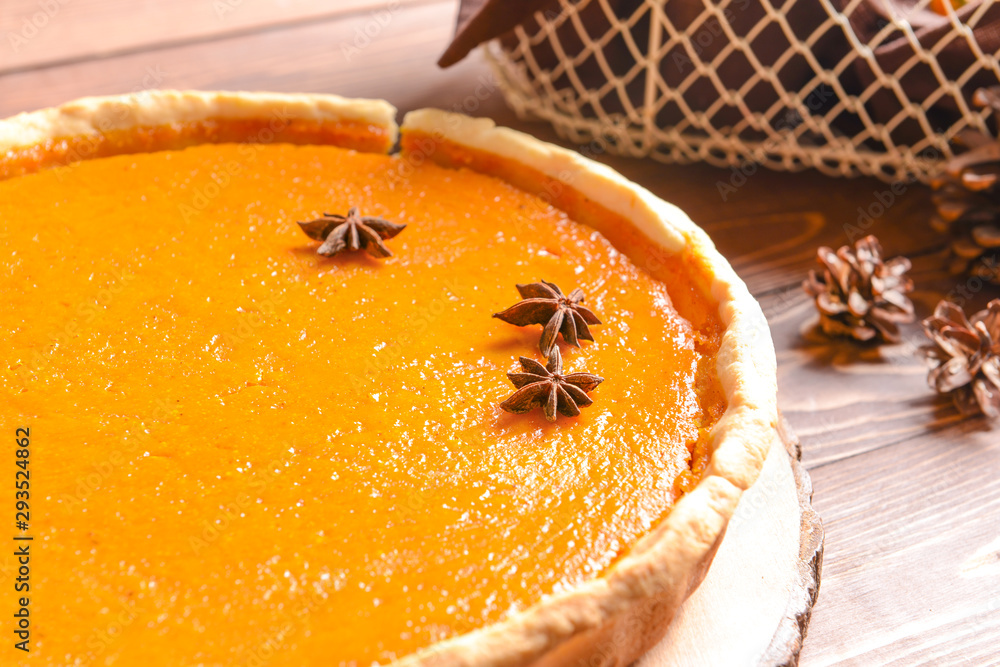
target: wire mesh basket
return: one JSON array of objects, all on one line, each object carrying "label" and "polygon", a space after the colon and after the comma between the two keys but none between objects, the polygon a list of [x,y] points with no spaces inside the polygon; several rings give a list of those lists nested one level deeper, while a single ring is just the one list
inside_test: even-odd
[{"label": "wire mesh basket", "polygon": [[932,178],[952,153],[952,141],[967,129],[989,132],[990,112],[969,103],[975,89],[1000,83],[1000,3],[982,0],[954,10],[948,0],[559,0],[486,47],[486,53],[510,105],[521,116],[548,120],[564,138],[577,142],[600,140],[611,152],[678,163],[704,161],[722,167],[753,163],[788,172],[812,167],[834,176],[870,175],[889,181]]}]

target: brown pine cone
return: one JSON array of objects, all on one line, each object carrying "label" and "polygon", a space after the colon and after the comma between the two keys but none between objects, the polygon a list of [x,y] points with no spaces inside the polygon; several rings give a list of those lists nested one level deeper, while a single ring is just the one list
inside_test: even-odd
[{"label": "brown pine cone", "polygon": [[912,281],[905,275],[912,265],[905,256],[883,261],[881,247],[876,237],[868,236],[857,241],[854,248],[845,245],[835,252],[829,247],[820,247],[817,252],[819,262],[824,268],[822,275],[813,269],[803,286],[807,293],[814,297],[822,328],[827,334],[849,336],[865,342],[877,338],[889,342],[898,342],[900,338],[898,323],[914,321],[913,304],[905,294],[913,289]]},{"label": "brown pine cone", "polygon": [[925,356],[933,365],[928,376],[928,384],[941,393],[950,393],[955,404],[962,413],[968,415],[981,412],[991,418],[1000,417],[1000,299],[994,299],[981,311],[968,318],[960,307],[948,301],[940,301],[932,316],[922,321],[925,333],[935,344],[921,348]]},{"label": "brown pine cone", "polygon": [[[957,141],[969,149],[948,161],[943,174],[930,183],[936,191],[933,198],[937,214],[931,219],[934,228],[950,237],[952,255],[949,268],[953,274],[967,273],[1000,285],[1000,143],[993,137],[974,131],[968,131],[958,136]],[[1000,87],[978,89],[973,99],[977,105],[991,107],[1000,124]]]}]

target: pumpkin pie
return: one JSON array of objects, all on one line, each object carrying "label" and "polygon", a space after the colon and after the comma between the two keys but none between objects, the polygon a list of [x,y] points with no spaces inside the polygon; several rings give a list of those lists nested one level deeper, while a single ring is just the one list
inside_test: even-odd
[{"label": "pumpkin pie", "polygon": [[[31,429],[31,545],[38,555],[31,582],[31,664],[259,665],[626,665],[654,644],[706,571],[742,492],[755,482],[776,425],[775,360],[762,311],[704,233],[677,209],[599,163],[486,121],[427,109],[408,113],[399,129],[388,103],[331,96],[159,91],[124,97],[93,98],[0,121],[0,342],[7,352],[0,383],[0,419],[8,431]],[[543,301],[537,323],[491,317],[531,298]],[[527,385],[546,382],[514,411],[506,400]],[[603,379],[564,389],[585,374]]]}]

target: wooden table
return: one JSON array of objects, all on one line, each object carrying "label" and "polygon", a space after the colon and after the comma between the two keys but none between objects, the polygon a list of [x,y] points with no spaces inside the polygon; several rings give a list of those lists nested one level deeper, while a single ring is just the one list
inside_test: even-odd
[{"label": "wooden table", "polygon": [[[832,180],[815,173],[781,174],[759,170],[723,202],[717,183],[730,181],[730,171],[701,166],[678,166],[598,156],[621,172],[684,209],[710,233],[758,298],[771,324],[778,357],[780,406],[803,442],[804,460],[815,485],[814,505],[824,520],[827,534],[821,591],[801,657],[801,665],[1000,664],[1000,424],[991,430],[983,419],[962,419],[948,401],[927,389],[923,365],[913,352],[924,340],[917,325],[906,327],[904,344],[875,348],[829,341],[809,331],[812,306],[799,288],[819,245],[845,245],[858,226],[859,210],[886,208],[865,230],[880,236],[887,252],[913,258],[918,316],[927,316],[940,297],[976,286],[942,272],[942,243],[926,224],[931,205],[926,189],[912,184],[893,193],[886,184],[871,180]],[[558,142],[547,125],[518,121],[506,108],[490,72],[478,55],[445,72],[433,64],[449,39],[457,3],[453,0],[3,0],[0,4],[0,117],[94,94],[126,93],[152,87],[325,92],[385,98],[403,110],[431,105],[486,117]],[[1000,288],[984,288],[969,296],[976,307],[1000,295]]]}]

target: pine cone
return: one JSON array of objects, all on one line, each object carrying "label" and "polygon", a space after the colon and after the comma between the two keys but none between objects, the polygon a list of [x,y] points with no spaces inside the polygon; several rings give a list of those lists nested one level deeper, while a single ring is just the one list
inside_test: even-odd
[{"label": "pine cone", "polygon": [[951,302],[941,301],[936,308],[933,316],[922,321],[924,332],[935,344],[921,348],[925,356],[933,365],[928,376],[928,384],[941,393],[951,393],[955,404],[962,413],[968,415],[981,412],[992,418],[1000,417],[1000,299],[994,299],[982,310],[967,319],[963,310]]},{"label": "pine cone", "polygon": [[[950,160],[945,166],[944,173],[930,183],[936,192],[933,197],[937,215],[931,219],[935,229],[950,236],[952,255],[949,268],[953,274],[967,273],[1000,285],[1000,143],[995,138],[976,131],[967,131],[957,136],[957,142],[969,149]],[[1000,86],[976,90],[973,100],[978,106],[990,106],[1000,124]]]},{"label": "pine cone", "polygon": [[847,245],[835,252],[826,246],[817,249],[818,261],[825,267],[822,275],[813,269],[802,287],[814,298],[823,331],[831,335],[845,335],[864,341],[880,338],[888,342],[898,342],[900,338],[898,323],[914,321],[913,305],[905,295],[913,289],[912,281],[904,275],[911,267],[910,261],[902,256],[883,262],[881,247],[876,237],[868,236],[857,241],[853,250]]}]

